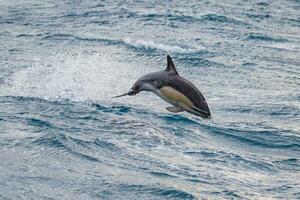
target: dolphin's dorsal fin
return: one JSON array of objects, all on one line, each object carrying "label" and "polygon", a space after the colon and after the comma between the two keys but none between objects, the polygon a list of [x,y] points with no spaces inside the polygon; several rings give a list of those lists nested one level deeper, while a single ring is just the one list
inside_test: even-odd
[{"label": "dolphin's dorsal fin", "polygon": [[167,57],[167,66],[166,71],[172,72],[178,75],[178,73],[172,60],[170,56],[168,54]]}]

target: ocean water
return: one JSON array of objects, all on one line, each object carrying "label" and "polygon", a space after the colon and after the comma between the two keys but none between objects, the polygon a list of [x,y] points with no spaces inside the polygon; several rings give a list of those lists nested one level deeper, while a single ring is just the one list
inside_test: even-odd
[{"label": "ocean water", "polygon": [[[25,0],[16,1],[0,0],[0,199],[221,199],[300,199],[300,0],[281,1],[277,0],[191,1],[180,0],[166,1],[139,1]],[[139,77],[145,74],[165,69],[167,54],[171,55],[179,73],[197,85],[208,101],[212,114],[212,120],[205,120],[187,113],[174,114],[165,110],[167,104],[153,94],[143,92],[134,97],[111,99],[111,97],[126,92]]]}]

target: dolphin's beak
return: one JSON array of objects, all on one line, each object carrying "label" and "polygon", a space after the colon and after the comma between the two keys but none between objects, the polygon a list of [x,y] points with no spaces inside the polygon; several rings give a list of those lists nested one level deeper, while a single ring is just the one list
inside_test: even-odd
[{"label": "dolphin's beak", "polygon": [[111,97],[112,98],[117,98],[128,95],[128,93],[126,93],[124,94]]},{"label": "dolphin's beak", "polygon": [[130,91],[121,95],[118,95],[111,98],[117,98],[122,97],[127,95],[131,96],[134,95],[134,91],[132,90],[130,90]]}]

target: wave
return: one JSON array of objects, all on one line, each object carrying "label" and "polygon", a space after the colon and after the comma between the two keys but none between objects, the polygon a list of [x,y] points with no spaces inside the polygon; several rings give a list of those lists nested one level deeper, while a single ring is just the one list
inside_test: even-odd
[{"label": "wave", "polygon": [[156,43],[150,40],[144,40],[136,39],[138,40],[133,40],[129,38],[125,38],[124,41],[125,44],[138,48],[151,49],[157,49],[162,50],[168,52],[188,53],[192,53],[201,50],[201,48],[185,48],[175,45],[169,45],[160,43]]},{"label": "wave", "polygon": [[145,185],[134,185],[122,184],[124,185],[120,185],[120,189],[126,191],[128,191],[136,193],[136,192],[142,195],[145,194],[151,194],[157,196],[166,197],[172,199],[177,199],[192,200],[196,199],[193,195],[187,192],[177,189],[173,188],[169,188],[162,186],[161,187]]},{"label": "wave", "polygon": [[[173,145],[177,143],[178,138],[183,138],[186,140],[201,140],[206,139],[201,130],[205,133],[213,134],[215,136],[221,136],[227,139],[240,142],[250,146],[258,146],[264,148],[283,149],[287,149],[296,151],[300,151],[300,141],[296,132],[292,134],[291,130],[287,131],[263,124],[224,124],[214,123],[179,115],[168,114],[164,114],[140,108],[136,108],[125,106],[121,104],[113,104],[110,101],[107,105],[103,104],[95,103],[84,100],[79,106],[86,104],[96,110],[96,113],[85,112],[74,110],[70,109],[59,111],[60,117],[72,120],[85,120],[102,124],[103,120],[112,125],[120,128],[114,131],[117,135],[120,132],[128,134],[133,134],[138,130],[142,130],[141,134],[146,132],[152,136],[139,136],[140,146],[155,146],[163,144],[168,145]],[[42,107],[56,107],[60,104],[65,108],[75,104],[68,101],[49,102],[45,100],[38,98],[12,97],[2,97],[0,102],[9,102],[13,101],[27,103],[32,105],[37,103]],[[28,118],[26,123],[30,126],[35,127],[36,131],[51,129],[56,129],[55,124],[41,118]],[[147,123],[144,120],[142,123],[135,120],[139,119],[151,117],[157,120],[162,120],[162,124],[166,123],[169,125],[154,125],[152,120]],[[47,109],[42,114],[46,116],[58,113]],[[172,125],[176,125],[184,126],[173,129]],[[107,116],[114,117],[105,120],[103,116]],[[171,131],[166,133],[159,129]],[[118,116],[118,121],[113,120]],[[129,126],[134,129],[128,129]]]},{"label": "wave", "polygon": [[[126,37],[128,38],[118,39],[108,39],[91,37],[77,36],[72,34],[60,33],[47,33],[43,35],[42,34],[42,38],[46,40],[55,40],[59,41],[61,40],[78,41],[91,42],[95,42],[106,45],[115,45],[124,46],[131,49],[150,51],[161,51],[177,53],[192,53],[197,52],[203,50],[203,47],[197,46],[199,47],[186,47],[175,45],[170,45],[168,44],[155,42],[151,40],[133,39]],[[30,37],[33,35],[30,35],[20,34],[19,37]]]},{"label": "wave", "polygon": [[[183,115],[163,114],[142,108],[130,107],[120,104],[110,104],[62,101],[53,102],[38,98],[20,97],[0,97],[0,103],[15,101],[16,105],[25,110],[35,107],[34,112],[30,115],[24,114],[20,123],[29,125],[23,130],[31,132],[34,127],[49,127],[41,133],[22,138],[18,143],[18,148],[29,147],[33,149],[41,149],[46,152],[92,166],[96,165],[100,167],[104,166],[115,167],[128,173],[134,172],[134,174],[141,173],[146,177],[151,176],[151,181],[156,180],[166,182],[161,187],[157,187],[148,182],[144,185],[136,182],[116,183],[115,188],[120,191],[147,197],[178,199],[196,199],[196,193],[192,190],[182,187],[177,188],[175,182],[188,181],[188,184],[196,184],[215,185],[220,193],[219,195],[234,196],[240,194],[233,191],[220,191],[228,177],[223,178],[215,177],[215,170],[220,169],[226,173],[229,167],[229,172],[247,171],[248,175],[234,177],[230,179],[233,184],[246,184],[243,178],[259,173],[263,175],[273,173],[280,173],[280,170],[297,170],[300,162],[296,156],[300,149],[297,145],[300,141],[294,137],[286,136],[279,130],[272,130],[262,126],[260,131],[258,124],[239,124],[227,126]],[[266,158],[261,158],[259,154],[243,153],[248,146],[254,146],[254,151],[261,151],[260,146],[266,151],[273,151],[279,148],[281,153],[286,149],[290,156],[277,157],[274,162],[266,153]],[[227,141],[233,139],[235,149],[228,145]],[[222,137],[220,142],[214,141],[214,137]],[[59,112],[56,111],[57,107],[63,108]],[[18,115],[14,115],[16,119],[21,119]],[[290,142],[294,142],[293,146],[288,146]],[[202,171],[206,167],[208,171]]]},{"label": "wave", "polygon": [[[281,149],[289,150],[300,151],[300,137],[298,137],[296,133],[294,134],[290,134],[289,135],[290,131],[286,131],[271,127],[267,127],[263,125],[255,124],[251,126],[247,127],[235,127],[231,124],[230,126],[225,125],[214,125],[214,126],[207,124],[202,124],[202,128],[203,127],[209,132],[213,134],[222,135],[227,137],[225,138],[236,140],[245,144],[252,146],[256,146],[264,148],[268,148]],[[258,127],[261,126],[261,128]]]},{"label": "wave", "polygon": [[210,22],[221,23],[225,24],[225,23],[229,24],[240,25],[249,25],[248,23],[243,21],[239,19],[237,19],[224,15],[212,13],[198,16],[184,15],[185,14],[180,15],[172,14],[167,14],[149,13],[151,14],[135,15],[135,17],[141,18],[141,22],[146,21],[162,21],[162,19],[167,19],[169,23],[168,25],[173,24],[174,26],[174,22],[187,23],[194,24],[204,22]]},{"label": "wave", "polygon": [[286,42],[289,40],[282,38],[278,38],[274,37],[259,33],[250,33],[244,38],[247,40],[261,41],[272,42]]},{"label": "wave", "polygon": [[222,23],[226,23],[238,25],[249,25],[248,23],[244,22],[241,20],[229,17],[224,15],[214,14],[207,14],[202,16],[201,15],[201,19],[204,21],[208,21]]},{"label": "wave", "polygon": [[242,106],[244,107],[237,106],[239,107],[231,107],[225,108],[222,110],[229,112],[248,113],[254,113],[269,116],[284,116],[287,118],[294,118],[298,116],[300,116],[300,109],[296,105],[272,104],[265,104],[267,105]]},{"label": "wave", "polygon": [[[196,159],[203,160],[205,159],[208,162],[215,164],[221,164],[225,163],[235,168],[241,168],[241,170],[246,168],[249,169],[257,171],[264,171],[268,173],[271,172],[276,172],[277,170],[275,164],[272,163],[268,161],[254,157],[248,157],[244,155],[240,155],[235,153],[209,149],[202,149],[198,150],[191,150],[184,152],[184,154],[192,156]],[[240,163],[237,167],[236,163]]]}]

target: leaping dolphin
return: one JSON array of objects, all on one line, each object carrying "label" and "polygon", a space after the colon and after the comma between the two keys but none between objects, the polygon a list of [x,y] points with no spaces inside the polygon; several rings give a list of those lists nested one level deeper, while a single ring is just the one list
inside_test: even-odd
[{"label": "leaping dolphin", "polygon": [[202,94],[193,83],[179,75],[171,58],[168,54],[167,56],[167,67],[165,70],[153,73],[148,74],[138,79],[132,87],[129,92],[124,94],[113,97],[114,98],[120,97],[128,95],[130,96],[135,95],[142,91],[149,91],[154,93],[165,101],[169,103],[174,106],[168,107],[165,108],[171,112],[176,113],[184,111],[191,113],[204,118],[211,118],[210,110],[204,97]]}]

